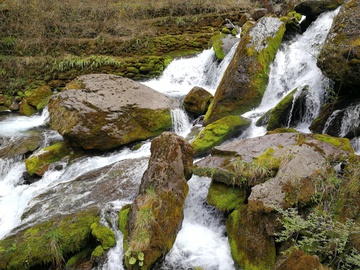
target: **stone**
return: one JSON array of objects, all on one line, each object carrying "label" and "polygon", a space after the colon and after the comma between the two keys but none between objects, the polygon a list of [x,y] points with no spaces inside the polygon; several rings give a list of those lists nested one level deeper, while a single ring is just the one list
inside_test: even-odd
[{"label": "stone", "polygon": [[152,141],[151,146],[151,155],[148,167],[142,177],[139,193],[131,206],[128,216],[124,241],[124,246],[125,254],[124,259],[127,269],[153,269],[154,265],[163,259],[173,246],[178,232],[182,225],[185,200],[188,190],[187,180],[191,177],[192,173],[194,152],[190,144],[183,138],[175,134],[169,132],[165,132]]},{"label": "stone", "polygon": [[333,24],[323,46],[320,52],[317,63],[324,75],[337,82],[347,85],[352,86],[353,90],[358,91],[360,83],[360,20],[359,22],[360,4],[358,0],[351,0],[343,4],[338,14],[334,20]]},{"label": "stone", "polygon": [[295,11],[301,14],[305,15],[308,20],[313,21],[322,13],[326,11],[330,11],[335,9],[341,5],[344,1],[345,0],[301,0],[299,4],[295,6]]},{"label": "stone", "polygon": [[273,17],[263,17],[253,26],[242,37],[234,55],[217,89],[213,100],[205,116],[205,123],[208,124],[229,115],[239,115],[259,105],[267,84],[270,66],[280,45],[285,29],[285,24],[277,18]]},{"label": "stone", "polygon": [[215,146],[219,145],[228,139],[233,137],[238,136],[251,124],[250,120],[244,118],[236,115],[231,115],[218,120],[206,126],[199,134],[191,144],[194,148],[195,154],[196,156],[200,156],[209,153],[211,149]]},{"label": "stone", "polygon": [[200,116],[205,114],[213,98],[213,95],[203,88],[196,86],[194,86],[185,97],[183,104],[185,110],[191,113],[196,117]]},{"label": "stone", "polygon": [[294,249],[289,254],[281,256],[277,261],[276,266],[275,264],[274,270],[312,270],[316,269],[319,270],[323,270],[327,269],[320,262],[318,257],[316,256],[307,255],[304,251],[300,250],[296,250]]},{"label": "stone", "polygon": [[86,149],[93,149],[106,150],[118,147],[133,142],[143,140],[154,137],[171,128],[172,124],[170,110],[175,107],[176,101],[146,86],[131,80],[113,75],[99,74],[93,74],[79,77],[68,85],[64,91],[52,97],[49,103],[50,122],[50,126],[57,131],[74,145],[82,147]]}]

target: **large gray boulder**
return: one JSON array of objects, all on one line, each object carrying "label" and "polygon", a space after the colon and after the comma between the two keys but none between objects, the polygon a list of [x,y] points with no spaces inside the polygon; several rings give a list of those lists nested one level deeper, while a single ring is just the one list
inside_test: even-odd
[{"label": "large gray boulder", "polygon": [[349,85],[358,90],[360,83],[360,22],[359,18],[360,10],[360,4],[358,0],[351,0],[344,3],[334,21],[330,31],[319,55],[317,64],[324,74],[326,76],[335,81],[343,83],[345,85]]},{"label": "large gray boulder", "polygon": [[171,127],[172,123],[170,111],[175,105],[174,100],[146,86],[131,80],[117,76],[102,74],[93,74],[79,77],[68,85],[64,91],[52,97],[49,103],[50,123],[51,127],[59,132],[62,136],[75,144],[87,149],[96,149],[105,150],[118,147],[132,142],[146,139],[157,136]]}]

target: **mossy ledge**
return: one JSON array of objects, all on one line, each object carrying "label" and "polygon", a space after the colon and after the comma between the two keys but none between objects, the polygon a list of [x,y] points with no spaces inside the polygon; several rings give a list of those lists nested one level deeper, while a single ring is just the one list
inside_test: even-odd
[{"label": "mossy ledge", "polygon": [[13,235],[7,237],[0,241],[0,269],[43,269],[44,266],[60,267],[61,265],[65,264],[66,260],[79,251],[87,247],[96,247],[96,240],[92,235],[91,224],[100,220],[98,207],[86,211],[64,216],[58,216],[50,220],[20,231]]}]

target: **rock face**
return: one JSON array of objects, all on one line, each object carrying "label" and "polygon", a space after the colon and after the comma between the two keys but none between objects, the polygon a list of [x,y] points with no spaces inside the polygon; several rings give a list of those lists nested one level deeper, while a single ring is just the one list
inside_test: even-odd
[{"label": "rock face", "polygon": [[128,79],[112,75],[98,74],[80,76],[68,85],[64,91],[52,97],[49,103],[50,123],[52,128],[56,130],[67,139],[75,144],[87,149],[96,149],[105,150],[117,147],[131,142],[145,139],[156,136],[169,129],[172,125],[170,111],[175,105],[174,101],[166,96],[148,87]]},{"label": "rock face", "polygon": [[205,117],[205,123],[208,124],[228,115],[241,114],[251,109],[259,104],[265,90],[268,79],[268,75],[270,64],[273,60],[280,44],[285,30],[285,24],[277,18],[271,17],[263,17],[242,37],[234,56],[227,69],[217,89],[212,103]]},{"label": "rock face", "polygon": [[[197,162],[193,172],[198,175],[211,177],[212,181],[208,196],[209,203],[229,213],[226,224],[233,260],[243,269],[274,269],[277,258],[277,250],[284,248],[275,241],[277,234],[281,229],[278,222],[282,219],[277,211],[294,207],[308,209],[318,203],[315,209],[321,208],[323,202],[328,208],[327,193],[331,188],[335,194],[333,182],[336,171],[334,165],[350,160],[354,155],[348,139],[336,138],[324,135],[301,134],[296,132],[268,134],[262,137],[233,141],[214,148],[211,155]],[[285,262],[283,258],[280,263],[289,264],[304,263],[314,257],[308,256],[292,259],[295,261]],[[332,196],[330,200],[333,208],[339,207]],[[349,180],[345,180],[343,185],[346,190]],[[353,198],[358,194],[356,190],[351,197]],[[283,246],[289,249],[289,242]],[[354,213],[358,208],[348,212]],[[344,198],[337,199],[342,202]],[[341,173],[341,169],[337,172]]]},{"label": "rock face", "polygon": [[192,176],[193,150],[190,144],[184,139],[172,133],[165,132],[153,140],[151,146],[151,155],[148,167],[143,176],[139,190],[139,194],[136,198],[129,211],[124,242],[126,252],[124,258],[127,269],[150,269],[169,252],[181,227],[183,218],[183,211],[185,200],[188,190],[187,180]]},{"label": "rock face", "polygon": [[352,85],[357,91],[360,84],[360,23],[359,18],[360,8],[360,4],[358,0],[351,0],[344,3],[334,21],[330,31],[319,55],[317,64],[325,75],[335,81],[340,82],[346,85]]}]

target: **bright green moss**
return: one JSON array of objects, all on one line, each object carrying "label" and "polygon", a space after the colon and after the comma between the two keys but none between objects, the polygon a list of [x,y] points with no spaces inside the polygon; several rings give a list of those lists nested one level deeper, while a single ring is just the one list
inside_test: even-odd
[{"label": "bright green moss", "polygon": [[31,175],[36,174],[40,174],[40,176],[43,172],[42,169],[50,164],[60,160],[71,152],[71,150],[69,146],[66,142],[57,142],[57,143],[39,150],[32,155],[27,159],[25,161],[26,168],[29,174]]},{"label": "bright green moss", "polygon": [[212,181],[209,190],[207,197],[207,202],[222,211],[230,211],[234,209],[244,202],[246,198],[246,190],[237,186],[230,186],[216,181]]},{"label": "bright green moss", "polygon": [[125,205],[121,210],[118,215],[118,225],[121,232],[125,235],[126,231],[126,227],[128,220],[128,216],[130,209],[131,205],[129,204],[127,205]]},{"label": "bright green moss", "polygon": [[6,238],[0,241],[0,269],[40,269],[36,266],[51,265],[62,262],[66,255],[74,253],[93,243],[94,240],[91,234],[90,225],[97,219],[99,214],[98,209],[92,209],[87,211],[75,214],[65,216],[61,216],[34,226],[19,232],[12,236]]},{"label": "bright green moss", "polygon": [[345,138],[341,138],[329,136],[330,135],[320,134],[315,134],[315,137],[317,140],[329,143],[338,148],[342,150],[347,151],[353,153],[353,148],[351,147],[349,139]]},{"label": "bright green moss", "polygon": [[100,245],[98,246],[94,249],[94,250],[91,255],[91,258],[94,259],[102,256],[104,252],[104,250],[102,246]]},{"label": "bright green moss", "polygon": [[225,56],[225,53],[222,46],[223,46],[223,42],[222,39],[226,36],[224,33],[220,33],[216,35],[215,35],[211,38],[211,42],[213,49],[214,49],[216,58],[220,60],[223,60]]},{"label": "bright green moss", "polygon": [[75,265],[83,260],[85,260],[90,257],[91,253],[92,253],[93,249],[92,247],[86,247],[86,248],[82,250],[73,256],[67,261],[66,266],[68,268]]},{"label": "bright green moss", "polygon": [[98,222],[93,222],[90,227],[92,231],[91,232],[94,237],[100,242],[102,247],[104,250],[108,250],[110,247],[114,247],[116,245],[116,241],[115,234],[111,229],[105,226],[103,226]]},{"label": "bright green moss", "polygon": [[205,127],[195,139],[192,143],[195,151],[195,155],[201,155],[206,153],[213,147],[219,145],[233,135],[238,132],[238,133],[246,128],[250,125],[250,121],[239,116],[233,115],[235,116],[228,116],[221,119],[212,123]]}]

